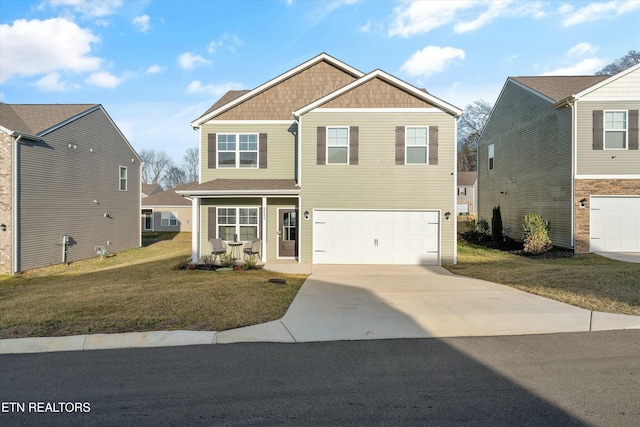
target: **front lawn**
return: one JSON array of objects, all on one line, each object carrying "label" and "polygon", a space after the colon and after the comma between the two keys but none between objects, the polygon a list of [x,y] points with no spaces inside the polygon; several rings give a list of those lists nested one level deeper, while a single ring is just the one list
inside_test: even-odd
[{"label": "front lawn", "polygon": [[[145,236],[148,246],[119,253],[102,260],[98,258],[36,270],[0,281],[0,338],[13,338],[33,336],[59,336],[85,334],[164,330],[203,330],[220,331],[279,319],[283,316],[305,279],[305,275],[288,275],[261,270],[219,272],[178,270],[190,254],[190,235],[179,234],[171,236]],[[271,278],[287,279],[285,285],[270,283]]]},{"label": "front lawn", "polygon": [[475,245],[459,240],[458,245],[458,265],[444,266],[450,272],[506,285],[535,294],[594,311],[635,315],[640,315],[640,264],[616,261],[593,254],[578,254],[570,258],[546,259],[533,259],[498,250]]}]

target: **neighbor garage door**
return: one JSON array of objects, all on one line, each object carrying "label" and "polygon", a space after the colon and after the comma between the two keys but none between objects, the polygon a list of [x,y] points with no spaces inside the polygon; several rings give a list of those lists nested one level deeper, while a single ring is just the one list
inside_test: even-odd
[{"label": "neighbor garage door", "polygon": [[317,264],[408,264],[439,265],[439,212],[431,211],[384,211],[362,210],[313,210],[313,262]]},{"label": "neighbor garage door", "polygon": [[593,196],[590,202],[590,252],[640,252],[640,197],[597,197]]}]

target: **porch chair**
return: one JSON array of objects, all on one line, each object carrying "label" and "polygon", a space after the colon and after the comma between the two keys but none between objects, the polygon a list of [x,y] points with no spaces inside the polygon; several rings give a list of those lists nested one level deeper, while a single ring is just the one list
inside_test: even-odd
[{"label": "porch chair", "polygon": [[249,257],[253,257],[260,254],[262,244],[261,239],[254,238],[249,242],[246,243],[245,246],[243,250],[244,256],[245,258]]},{"label": "porch chair", "polygon": [[223,254],[227,252],[227,247],[226,242],[225,242],[221,239],[209,239],[209,244],[211,249],[211,253],[214,257],[213,262]]}]

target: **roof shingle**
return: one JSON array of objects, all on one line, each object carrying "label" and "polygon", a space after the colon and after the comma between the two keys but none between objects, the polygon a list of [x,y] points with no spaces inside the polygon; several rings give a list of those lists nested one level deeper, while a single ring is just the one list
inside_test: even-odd
[{"label": "roof shingle", "polygon": [[97,104],[8,104],[0,102],[0,125],[12,131],[33,135],[37,135],[61,123],[99,105]]},{"label": "roof shingle", "polygon": [[548,97],[557,102],[573,95],[577,94],[590,87],[610,77],[606,75],[593,75],[591,76],[533,76],[511,77],[511,79],[524,85],[543,95]]}]

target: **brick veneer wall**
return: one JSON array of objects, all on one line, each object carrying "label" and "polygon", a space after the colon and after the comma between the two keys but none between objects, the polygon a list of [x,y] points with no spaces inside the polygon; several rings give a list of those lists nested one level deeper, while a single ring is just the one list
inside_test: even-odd
[{"label": "brick veneer wall", "polygon": [[[613,196],[618,195],[640,195],[640,180],[627,179],[603,180],[596,180],[589,179],[585,180],[575,180],[575,187],[575,244],[574,249],[576,253],[585,253],[589,252],[590,242],[590,208],[589,203],[591,195],[609,195]],[[587,204],[585,208],[580,208],[580,200],[587,199]]]},{"label": "brick veneer wall", "polygon": [[12,209],[11,205],[12,201],[11,184],[13,138],[4,132],[0,132],[0,224],[5,224],[7,228],[5,232],[0,229],[0,274],[11,274],[11,256],[12,252],[11,247],[12,241],[11,237],[13,228],[11,223],[12,217],[11,213]]}]

